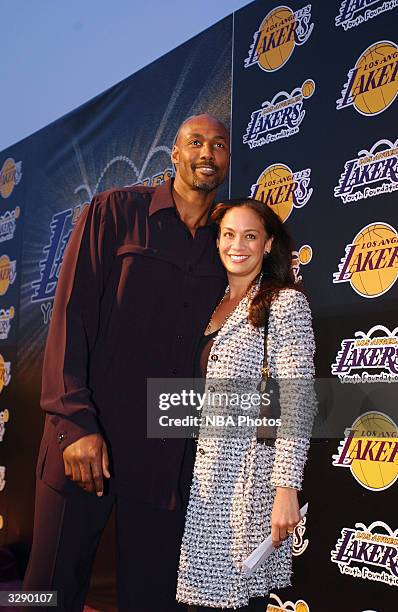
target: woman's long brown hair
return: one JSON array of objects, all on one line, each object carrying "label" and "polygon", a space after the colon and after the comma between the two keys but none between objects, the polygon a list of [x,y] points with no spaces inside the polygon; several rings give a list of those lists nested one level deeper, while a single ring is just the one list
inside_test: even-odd
[{"label": "woman's long brown hair", "polygon": [[270,306],[280,290],[286,288],[291,288],[302,290],[301,286],[295,282],[292,266],[292,255],[293,245],[292,240],[284,225],[278,216],[270,207],[259,201],[251,198],[237,198],[223,201],[215,206],[211,215],[211,220],[217,224],[220,232],[221,221],[228,211],[236,207],[247,207],[254,211],[261,219],[268,237],[273,236],[272,248],[268,256],[264,258],[262,269],[263,275],[259,291],[252,301],[249,311],[248,319],[256,328],[266,325],[268,321]]}]

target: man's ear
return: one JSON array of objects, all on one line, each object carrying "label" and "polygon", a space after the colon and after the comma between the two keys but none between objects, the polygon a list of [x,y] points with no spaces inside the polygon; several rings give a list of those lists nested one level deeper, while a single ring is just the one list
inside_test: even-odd
[{"label": "man's ear", "polygon": [[173,164],[177,165],[179,161],[179,154],[178,147],[177,145],[173,145],[172,151],[171,154],[171,160],[173,163]]}]

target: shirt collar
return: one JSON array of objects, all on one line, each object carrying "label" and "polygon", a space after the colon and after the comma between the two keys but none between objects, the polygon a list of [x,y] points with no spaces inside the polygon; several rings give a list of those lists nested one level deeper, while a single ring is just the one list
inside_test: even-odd
[{"label": "shirt collar", "polygon": [[150,216],[158,211],[162,209],[171,208],[175,208],[175,205],[172,194],[172,187],[173,179],[169,179],[159,185],[155,188],[149,208],[149,214]]},{"label": "shirt collar", "polygon": [[[172,193],[172,189],[174,178],[171,178],[162,183],[155,188],[149,208],[149,214],[150,216],[162,209],[168,209],[168,208],[176,210],[175,204]],[[216,227],[214,223],[210,220],[210,215],[216,203],[213,203],[209,211],[208,219],[204,227],[211,226],[212,228]]]}]

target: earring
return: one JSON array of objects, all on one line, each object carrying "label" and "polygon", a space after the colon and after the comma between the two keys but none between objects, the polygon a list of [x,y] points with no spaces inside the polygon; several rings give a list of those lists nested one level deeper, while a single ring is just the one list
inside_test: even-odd
[{"label": "earring", "polygon": [[265,251],[263,255],[263,257],[264,259],[268,257],[270,253],[268,252],[270,251]]}]

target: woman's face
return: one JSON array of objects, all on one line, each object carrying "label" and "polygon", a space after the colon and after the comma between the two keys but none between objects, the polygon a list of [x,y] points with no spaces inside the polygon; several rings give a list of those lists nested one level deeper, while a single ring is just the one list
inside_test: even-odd
[{"label": "woman's face", "polygon": [[261,270],[265,251],[270,251],[273,239],[273,237],[268,237],[261,219],[258,214],[248,207],[244,206],[231,208],[224,216],[220,225],[220,232],[218,242],[220,257],[224,266],[229,274],[247,278],[249,282],[257,276]]}]

